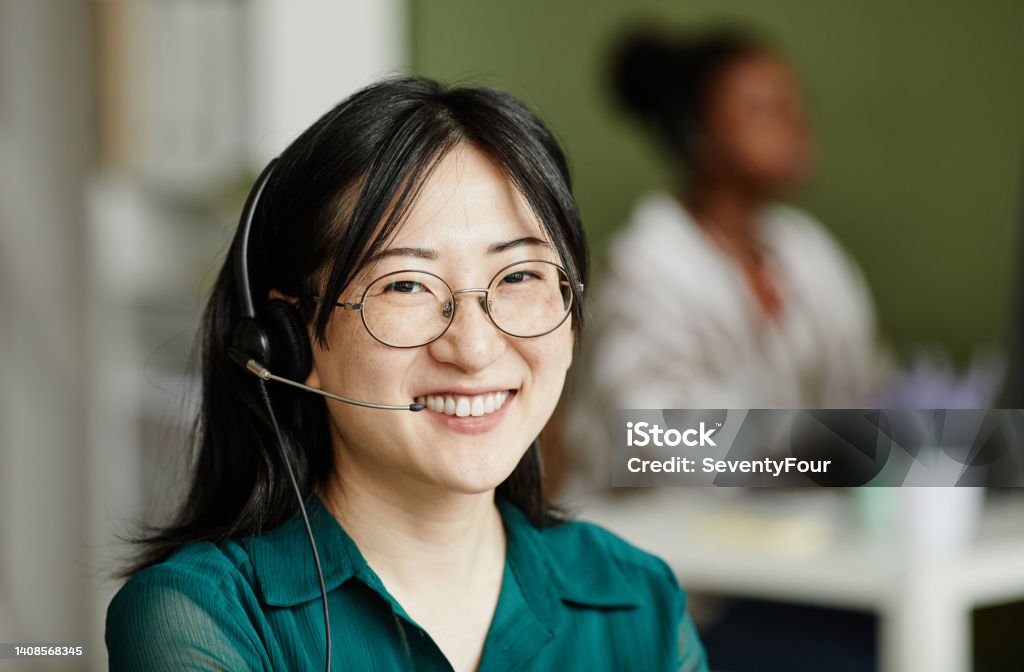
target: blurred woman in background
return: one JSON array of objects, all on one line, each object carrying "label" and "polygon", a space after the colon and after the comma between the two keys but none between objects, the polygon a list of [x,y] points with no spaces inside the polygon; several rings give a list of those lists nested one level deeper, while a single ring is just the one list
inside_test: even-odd
[{"label": "blurred woman in background", "polygon": [[777,52],[756,38],[734,32],[719,32],[690,40],[638,33],[623,41],[613,57],[613,84],[617,98],[641,123],[676,168],[676,181],[669,189],[648,194],[638,202],[627,226],[612,240],[602,285],[593,304],[595,326],[584,347],[586,365],[581,369],[568,422],[569,443],[585,451],[576,461],[568,488],[607,487],[610,426],[601,420],[617,408],[780,408],[851,407],[864,402],[876,378],[875,320],[871,298],[858,268],[819,223],[805,213],[780,202],[806,181],[813,161],[814,143],[802,91],[791,68]]}]

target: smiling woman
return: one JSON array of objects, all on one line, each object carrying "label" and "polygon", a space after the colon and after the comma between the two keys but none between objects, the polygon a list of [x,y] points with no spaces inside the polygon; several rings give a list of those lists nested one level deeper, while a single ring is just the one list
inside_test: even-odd
[{"label": "smiling woman", "polygon": [[[537,438],[559,399],[581,325],[587,250],[563,153],[546,127],[512,96],[487,88],[448,88],[428,80],[406,79],[378,83],[346,99],[293,142],[258,182],[204,316],[203,405],[197,422],[195,470],[189,494],[171,525],[139,537],[140,553],[124,573],[129,578],[108,608],[106,636],[112,670],[267,670],[324,668],[371,670],[706,670],[704,653],[687,612],[685,594],[664,562],[587,523],[568,521],[544,501]],[[395,403],[396,413],[337,401],[338,396]],[[326,400],[295,385],[333,396]],[[267,387],[265,379],[292,383]]]}]

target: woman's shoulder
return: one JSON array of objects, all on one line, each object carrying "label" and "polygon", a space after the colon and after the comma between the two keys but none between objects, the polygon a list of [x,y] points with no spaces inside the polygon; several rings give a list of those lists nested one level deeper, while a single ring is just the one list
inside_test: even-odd
[{"label": "woman's shoulder", "polygon": [[818,252],[831,258],[842,254],[841,247],[829,230],[810,213],[790,204],[774,203],[766,208],[763,221],[764,229],[778,248],[797,250],[803,254]]},{"label": "woman's shoulder", "polygon": [[[671,654],[670,669],[688,672],[707,672],[706,656],[687,608],[687,597],[674,572],[661,558],[638,547],[600,525],[582,520],[573,520],[546,528],[542,532],[549,554],[554,560],[556,581],[562,585],[562,599],[574,604],[607,609],[623,621],[606,636],[631,638],[629,646],[636,648],[644,655],[660,652]],[[637,669],[667,669],[664,660],[647,664],[641,663]]]},{"label": "woman's shoulder", "polygon": [[261,669],[263,656],[257,644],[248,614],[254,600],[244,552],[234,541],[218,545],[207,542],[196,542],[185,545],[164,561],[145,568],[134,575],[119,589],[107,607],[105,636],[112,670],[180,669],[200,662],[221,665],[226,669]]},{"label": "woman's shoulder", "polygon": [[617,534],[598,524],[584,519],[570,519],[555,525],[544,528],[542,534],[552,549],[571,554],[577,553],[587,555],[600,551],[617,561],[649,566],[663,562],[654,555],[637,547]]},{"label": "woman's shoulder", "polygon": [[635,203],[626,226],[617,233],[614,239],[617,245],[642,244],[653,238],[663,243],[674,240],[681,242],[690,241],[697,232],[694,221],[676,197],[666,191],[653,191],[640,197]]},{"label": "woman's shoulder", "polygon": [[[620,290],[625,288],[631,301],[638,301],[642,306],[650,301],[674,303],[681,293],[701,302],[706,292],[707,279],[722,271],[719,255],[714,254],[709,240],[676,197],[668,192],[656,191],[642,196],[637,202],[626,224],[613,235],[606,252],[607,269],[601,281],[602,295],[598,302],[621,302]],[[672,278],[673,292],[664,293],[637,292],[650,287],[652,277]],[[648,313],[654,313],[647,306],[641,310]]]},{"label": "woman's shoulder", "polygon": [[682,595],[682,590],[674,573],[665,561],[659,557],[632,544],[618,535],[595,523],[583,520],[570,520],[543,530],[542,535],[552,556],[557,562],[562,572],[595,572],[594,580],[620,582],[644,601],[654,597],[660,601],[675,594]]},{"label": "woman's shoulder", "polygon": [[862,271],[855,258],[848,253],[830,231],[810,214],[793,206],[782,204],[774,204],[767,210],[765,224],[777,256],[791,271],[804,287],[834,302],[837,295],[849,304],[862,304],[862,310],[872,312],[870,294]]},{"label": "woman's shoulder", "polygon": [[174,592],[184,595],[192,595],[199,599],[214,597],[219,592],[231,588],[233,584],[244,582],[251,572],[247,571],[248,556],[236,542],[227,542],[219,545],[211,542],[192,542],[184,545],[163,561],[149,566],[136,573],[124,583],[111,601],[108,612],[114,612],[129,602],[136,609],[145,606],[150,598],[161,593]]}]

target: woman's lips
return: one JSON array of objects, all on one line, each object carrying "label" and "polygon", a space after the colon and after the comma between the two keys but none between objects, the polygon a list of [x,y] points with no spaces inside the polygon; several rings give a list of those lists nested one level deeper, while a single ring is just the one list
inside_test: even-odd
[{"label": "woman's lips", "polygon": [[481,433],[489,431],[499,424],[505,415],[505,411],[517,394],[517,390],[502,390],[469,396],[452,394],[419,396],[415,398],[415,402],[424,404],[429,415],[433,420],[450,429],[465,433]]}]

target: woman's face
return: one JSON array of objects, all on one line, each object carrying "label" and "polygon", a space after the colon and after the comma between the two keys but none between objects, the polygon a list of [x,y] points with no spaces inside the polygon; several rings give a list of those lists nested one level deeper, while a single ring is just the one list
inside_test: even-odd
[{"label": "woman's face", "polygon": [[[457,294],[454,321],[441,337],[422,347],[400,349],[381,344],[367,332],[357,311],[336,309],[326,329],[328,349],[313,345],[314,367],[306,383],[340,395],[377,403],[404,404],[431,399],[426,410],[414,412],[367,409],[327,400],[340,477],[344,480],[361,476],[380,484],[401,488],[426,486],[459,493],[480,493],[497,487],[512,471],[528,447],[547,422],[559,398],[572,356],[573,338],[571,318],[547,335],[533,338],[514,338],[495,328],[479,302],[480,293]],[[444,157],[421,190],[404,223],[384,246],[384,253],[362,270],[340,299],[357,303],[368,285],[385,273],[411,269],[426,271],[442,277],[453,290],[486,287],[498,270],[520,260],[543,259],[562,264],[538,220],[502,171],[471,145],[461,145]],[[458,414],[436,410],[438,401],[450,398]],[[460,417],[459,410],[480,411],[484,414]]]},{"label": "woman's face", "polygon": [[768,196],[784,194],[803,183],[809,173],[813,150],[808,118],[800,87],[789,67],[781,59],[767,52],[757,52],[740,57],[728,65],[717,78],[709,92],[704,112],[706,144],[708,167],[722,177],[738,182],[749,190]]}]

